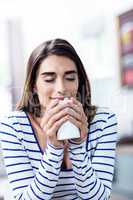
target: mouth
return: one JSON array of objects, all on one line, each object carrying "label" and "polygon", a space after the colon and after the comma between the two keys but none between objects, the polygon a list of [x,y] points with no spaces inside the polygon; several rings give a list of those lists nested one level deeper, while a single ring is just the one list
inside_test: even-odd
[{"label": "mouth", "polygon": [[73,96],[69,96],[68,95],[64,96],[60,96],[50,97],[50,99],[55,100],[53,99],[63,100],[67,98],[68,99],[69,99]]},{"label": "mouth", "polygon": [[55,100],[56,99],[60,100],[64,100],[65,97],[63,96],[58,96],[56,97],[50,97],[50,99]]}]

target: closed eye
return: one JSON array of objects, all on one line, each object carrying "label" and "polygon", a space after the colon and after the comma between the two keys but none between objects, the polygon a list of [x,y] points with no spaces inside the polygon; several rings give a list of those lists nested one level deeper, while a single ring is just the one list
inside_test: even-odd
[{"label": "closed eye", "polygon": [[76,76],[78,75],[74,74],[67,74],[65,77],[66,80],[72,81],[76,80]]},{"label": "closed eye", "polygon": [[44,82],[54,82],[56,80],[54,79],[45,79]]}]

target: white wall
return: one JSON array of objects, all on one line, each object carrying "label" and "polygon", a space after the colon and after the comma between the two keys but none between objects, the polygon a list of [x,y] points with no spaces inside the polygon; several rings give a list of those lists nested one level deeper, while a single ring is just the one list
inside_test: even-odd
[{"label": "white wall", "polygon": [[[132,106],[133,98],[133,89],[129,90],[126,88],[121,88],[120,81],[117,40],[116,23],[116,16],[121,13],[133,7],[133,0],[128,0],[124,1],[118,0],[111,0],[107,1],[103,0],[100,1],[92,0],[79,1],[75,0],[59,0],[53,1],[49,0],[27,1],[7,1],[0,1],[0,17],[8,19],[19,19],[22,21],[24,56],[24,66],[21,70],[21,74],[15,73],[17,77],[18,85],[21,85],[19,80],[23,80],[21,75],[25,73],[25,65],[31,52],[36,45],[45,40],[57,37],[63,37],[69,40],[74,45],[81,57],[86,68],[87,72],[92,84],[92,94],[93,102],[98,105],[109,106],[117,113],[119,125],[119,130],[120,134],[131,134],[133,129],[133,110]],[[99,42],[98,47],[96,40]],[[98,37],[102,38],[98,40]]]}]

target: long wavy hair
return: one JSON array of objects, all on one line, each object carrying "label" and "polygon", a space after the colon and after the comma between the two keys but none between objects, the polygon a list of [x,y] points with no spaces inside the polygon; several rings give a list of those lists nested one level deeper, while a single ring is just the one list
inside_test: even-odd
[{"label": "long wavy hair", "polygon": [[41,112],[41,108],[38,96],[33,90],[34,86],[40,66],[40,65],[44,59],[48,57],[50,55],[55,55],[68,57],[70,59],[75,63],[78,72],[79,86],[77,94],[77,99],[82,103],[84,110],[85,113],[88,118],[89,125],[95,114],[96,112],[96,106],[91,105],[91,93],[90,84],[86,73],[82,62],[80,58],[72,45],[67,41],[63,39],[54,39],[45,42],[36,47],[31,54],[28,61],[27,65],[27,69],[25,82],[23,91],[22,96],[20,100],[17,104],[16,109],[19,110],[32,113],[34,116],[39,117]]}]

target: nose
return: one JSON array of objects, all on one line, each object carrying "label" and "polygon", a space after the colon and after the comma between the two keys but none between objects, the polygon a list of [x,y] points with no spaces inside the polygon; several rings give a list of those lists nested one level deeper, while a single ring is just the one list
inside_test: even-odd
[{"label": "nose", "polygon": [[56,90],[57,94],[65,95],[66,91],[66,87],[64,81],[65,80],[59,79],[57,82],[56,86]]}]

